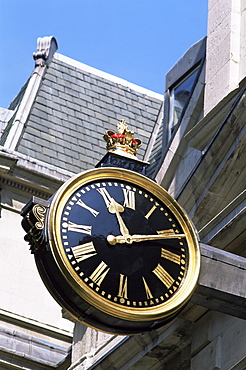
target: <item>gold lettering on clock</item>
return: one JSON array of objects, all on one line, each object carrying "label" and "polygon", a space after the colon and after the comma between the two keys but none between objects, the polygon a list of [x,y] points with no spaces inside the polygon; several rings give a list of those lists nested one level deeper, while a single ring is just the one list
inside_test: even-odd
[{"label": "gold lettering on clock", "polygon": [[174,253],[163,248],[161,250],[161,257],[169,260],[175,263],[180,265],[180,256]]},{"label": "gold lettering on clock", "polygon": [[155,210],[157,208],[154,204],[153,206],[145,216],[146,219],[150,219],[149,218]]},{"label": "gold lettering on clock", "polygon": [[67,222],[69,223],[65,222],[61,225],[66,229],[67,227],[68,231],[72,231],[86,234],[91,235],[91,232],[92,226],[82,225],[74,223],[70,221]]},{"label": "gold lettering on clock", "polygon": [[152,299],[153,297],[153,296],[143,276],[142,278],[144,285],[147,298],[148,299]]},{"label": "gold lettering on clock", "polygon": [[166,236],[171,235],[175,234],[175,231],[173,229],[167,229],[163,230],[160,230],[156,232],[160,235],[168,235]]},{"label": "gold lettering on clock", "polygon": [[106,263],[102,261],[93,272],[90,276],[90,279],[95,283],[100,286],[102,282],[106,276],[108,272],[110,269]]},{"label": "gold lettering on clock", "polygon": [[78,263],[88,258],[92,257],[97,254],[96,250],[93,244],[93,242],[89,242],[84,244],[76,246],[71,248],[75,258]]},{"label": "gold lettering on clock", "polygon": [[167,271],[159,264],[158,264],[156,268],[153,271],[153,272],[161,281],[168,289],[171,287],[174,282],[175,281]]},{"label": "gold lettering on clock", "polygon": [[124,205],[122,206],[135,210],[135,192],[129,189],[125,189],[124,187],[123,191],[124,195]]},{"label": "gold lettering on clock", "polygon": [[127,291],[127,276],[126,276],[122,274],[120,274],[120,278],[119,287],[118,296],[126,299],[128,298]]},{"label": "gold lettering on clock", "polygon": [[106,188],[102,187],[103,188],[96,189],[102,196],[107,207],[108,208],[111,203],[112,199],[112,198],[108,192]]},{"label": "gold lettering on clock", "polygon": [[87,210],[95,217],[100,213],[87,205],[86,205],[80,198],[76,204],[80,205],[83,208]]}]

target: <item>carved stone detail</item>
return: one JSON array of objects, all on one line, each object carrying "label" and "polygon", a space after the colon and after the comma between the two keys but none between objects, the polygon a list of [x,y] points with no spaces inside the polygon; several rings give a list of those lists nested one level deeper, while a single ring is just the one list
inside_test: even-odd
[{"label": "carved stone detail", "polygon": [[36,62],[34,67],[41,66],[49,66],[53,56],[55,52],[58,48],[58,45],[56,39],[52,36],[49,37],[37,38],[37,50],[34,54],[33,52],[33,57]]}]

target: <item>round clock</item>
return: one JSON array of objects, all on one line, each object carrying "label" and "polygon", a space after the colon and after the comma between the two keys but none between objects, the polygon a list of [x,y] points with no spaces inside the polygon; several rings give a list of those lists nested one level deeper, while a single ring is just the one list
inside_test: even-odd
[{"label": "round clock", "polygon": [[49,249],[36,254],[36,262],[47,286],[55,298],[72,316],[90,326],[110,333],[127,334],[134,334],[157,328],[172,319],[189,300],[197,283],[200,265],[200,255],[196,232],[186,214],[174,199],[162,188],[150,179],[131,171],[117,168],[100,168],[85,172],[74,177],[63,185],[56,194],[51,203],[46,222],[46,231],[49,242]]}]

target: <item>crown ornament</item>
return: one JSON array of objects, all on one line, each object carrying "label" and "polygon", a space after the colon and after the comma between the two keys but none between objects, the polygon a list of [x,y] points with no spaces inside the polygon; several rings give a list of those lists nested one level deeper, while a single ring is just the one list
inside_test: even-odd
[{"label": "crown ornament", "polygon": [[107,144],[106,148],[107,148],[108,152],[111,152],[116,153],[123,156],[135,158],[136,151],[138,150],[142,143],[141,139],[137,139],[133,138],[134,132],[128,129],[128,127],[124,120],[120,120],[117,125],[118,133],[115,133],[115,132],[111,130],[107,130],[103,136],[103,137]]}]

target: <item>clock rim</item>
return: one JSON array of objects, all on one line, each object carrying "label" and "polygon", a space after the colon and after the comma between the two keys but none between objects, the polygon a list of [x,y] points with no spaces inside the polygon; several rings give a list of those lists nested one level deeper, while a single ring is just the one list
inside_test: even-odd
[{"label": "clock rim", "polygon": [[[183,307],[191,297],[198,281],[200,269],[200,251],[197,232],[187,214],[174,198],[162,187],[152,180],[142,175],[132,171],[124,169],[112,167],[91,169],[74,176],[61,186],[55,195],[51,203],[48,218],[48,237],[52,254],[59,269],[68,283],[76,292],[81,298],[99,310],[114,317],[125,320],[134,321],[150,321],[164,318],[172,315]],[[188,266],[184,277],[177,291],[173,293],[169,300],[159,304],[158,306],[140,307],[127,307],[109,300],[98,294],[87,286],[79,277],[71,265],[64,250],[60,230],[61,216],[65,205],[68,200],[81,186],[85,186],[93,182],[108,182],[113,181],[123,181],[142,188],[152,194],[164,204],[176,218],[181,225],[186,235],[189,256],[188,257]]]}]

